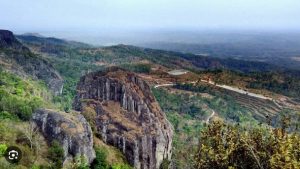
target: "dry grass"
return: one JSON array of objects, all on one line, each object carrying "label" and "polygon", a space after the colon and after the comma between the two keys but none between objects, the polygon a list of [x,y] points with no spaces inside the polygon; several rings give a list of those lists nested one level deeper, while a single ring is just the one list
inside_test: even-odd
[{"label": "dry grass", "polygon": [[114,122],[119,124],[125,128],[129,131],[135,131],[131,134],[135,134],[129,137],[133,137],[136,134],[142,134],[141,126],[132,118],[133,119],[129,119],[128,116],[134,117],[134,115],[126,114],[127,113],[132,113],[134,112],[122,111],[121,111],[122,109],[119,102],[109,101],[105,102],[108,103],[102,105],[105,112],[107,112],[107,114],[109,117],[109,119],[113,119]]},{"label": "dry grass", "polygon": [[[64,122],[60,124],[60,127],[66,131],[70,134],[75,134],[79,133],[84,132],[84,128],[82,124],[79,121],[77,117],[80,113],[78,112],[73,112],[67,113],[60,111],[54,111],[64,117],[69,122]],[[45,109],[48,110],[46,111],[53,112],[53,110],[49,109]],[[70,123],[71,123],[75,125],[77,126],[75,127],[71,126]]]}]

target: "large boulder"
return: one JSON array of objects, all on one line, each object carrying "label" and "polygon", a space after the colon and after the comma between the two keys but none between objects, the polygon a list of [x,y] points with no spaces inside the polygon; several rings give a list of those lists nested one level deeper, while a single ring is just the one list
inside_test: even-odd
[{"label": "large boulder", "polygon": [[81,78],[77,88],[77,94],[74,103],[74,108],[78,111],[82,111],[88,107],[96,111],[95,123],[97,132],[102,136],[103,141],[120,149],[125,155],[130,164],[139,169],[155,169],[159,168],[164,159],[169,161],[171,157],[172,142],[173,132],[171,124],[167,120],[165,115],[161,110],[152,93],[148,84],[137,75],[119,68],[111,68],[106,71],[91,73]]},{"label": "large boulder", "polygon": [[90,127],[88,123],[85,119],[81,114],[77,112],[69,113],[60,112],[46,109],[38,109],[33,116],[33,120],[39,128],[41,132],[49,143],[55,140],[59,142],[62,146],[64,150],[65,163],[72,160],[75,156],[85,156],[89,163],[91,163],[95,157],[95,152],[93,148],[93,135]]}]

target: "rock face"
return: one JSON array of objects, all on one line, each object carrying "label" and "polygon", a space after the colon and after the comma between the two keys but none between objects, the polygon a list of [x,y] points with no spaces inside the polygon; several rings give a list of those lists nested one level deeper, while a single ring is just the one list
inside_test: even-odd
[{"label": "rock face", "polygon": [[65,163],[77,156],[84,155],[87,159],[90,164],[95,157],[95,152],[93,148],[93,135],[90,127],[88,123],[83,116],[79,113],[64,113],[51,110],[41,109],[37,110],[33,116],[33,120],[37,125],[44,136],[50,144],[53,140],[57,140],[62,146],[64,150]]},{"label": "rock face", "polygon": [[26,50],[26,47],[25,47],[16,39],[11,31],[5,30],[0,30],[0,48],[4,48],[21,49]]},{"label": "rock face", "polygon": [[36,79],[43,80],[47,84],[51,91],[56,95],[60,94],[62,92],[63,84],[63,79],[59,74],[52,66],[49,62],[45,60],[41,57],[32,53],[29,49],[20,43],[15,37],[12,32],[5,30],[0,30],[0,66],[7,70],[8,70],[22,77],[26,77],[28,76]]},{"label": "rock face", "polygon": [[172,127],[161,110],[159,106],[151,92],[149,85],[134,73],[128,72],[118,68],[111,68],[104,72],[97,72],[89,74],[81,78],[77,88],[77,95],[73,106],[76,110],[81,111],[86,107],[91,107],[96,111],[97,115],[95,120],[97,131],[102,137],[103,141],[120,149],[125,155],[130,164],[139,169],[157,169],[164,159],[170,160],[171,154],[173,132]]}]

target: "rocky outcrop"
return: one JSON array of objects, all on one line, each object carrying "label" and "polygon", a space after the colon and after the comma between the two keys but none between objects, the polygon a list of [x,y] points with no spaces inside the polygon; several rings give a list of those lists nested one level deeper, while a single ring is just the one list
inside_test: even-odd
[{"label": "rocky outcrop", "polygon": [[139,169],[154,169],[158,168],[164,159],[170,160],[171,154],[173,132],[172,127],[161,110],[152,93],[148,84],[134,73],[128,72],[119,68],[110,68],[108,71],[91,73],[81,78],[77,88],[77,93],[74,104],[74,108],[79,111],[83,110],[87,107],[91,107],[96,111],[97,115],[95,120],[97,131],[102,137],[103,141],[120,149],[125,155],[130,164]]},{"label": "rocky outcrop", "polygon": [[0,30],[0,48],[8,48],[22,50],[29,50],[21,44],[15,37],[11,31],[5,30]]},{"label": "rocky outcrop", "polygon": [[62,93],[63,84],[63,80],[59,73],[54,69],[50,63],[41,57],[32,53],[29,49],[22,45],[15,37],[12,32],[5,30],[0,30],[0,65],[5,69],[17,74],[22,77],[30,77],[36,79],[43,80],[47,84],[51,91],[56,95],[58,95]]},{"label": "rocky outcrop", "polygon": [[44,136],[49,143],[49,145],[52,141],[57,140],[62,146],[64,150],[65,163],[73,159],[74,157],[84,155],[87,159],[90,164],[95,157],[95,152],[93,148],[93,135],[90,127],[88,123],[85,119],[79,112],[68,113],[59,112],[51,110],[41,109],[37,110],[33,116],[33,120],[37,125]]}]

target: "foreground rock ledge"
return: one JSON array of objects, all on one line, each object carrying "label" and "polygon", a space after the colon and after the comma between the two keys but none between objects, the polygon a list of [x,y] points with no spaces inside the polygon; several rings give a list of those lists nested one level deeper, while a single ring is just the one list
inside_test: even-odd
[{"label": "foreground rock ledge", "polygon": [[155,169],[159,168],[164,159],[170,160],[171,154],[173,132],[172,127],[161,110],[152,93],[148,84],[135,74],[118,68],[111,68],[106,71],[91,73],[81,78],[77,88],[77,93],[74,104],[74,110],[81,111],[87,108],[95,110],[96,114],[95,120],[97,132],[102,136],[103,141],[120,149],[125,155],[130,164],[139,169]]},{"label": "foreground rock ledge", "polygon": [[64,154],[65,158],[64,165],[70,161],[77,156],[82,156],[82,155],[86,157],[89,163],[91,163],[95,157],[95,152],[93,148],[93,137],[91,129],[88,123],[83,116],[79,113],[74,112],[72,113],[68,113],[60,112],[52,110],[45,109],[37,110],[33,116],[33,120],[37,125],[44,136],[49,143],[56,140],[61,144],[64,150]]}]

